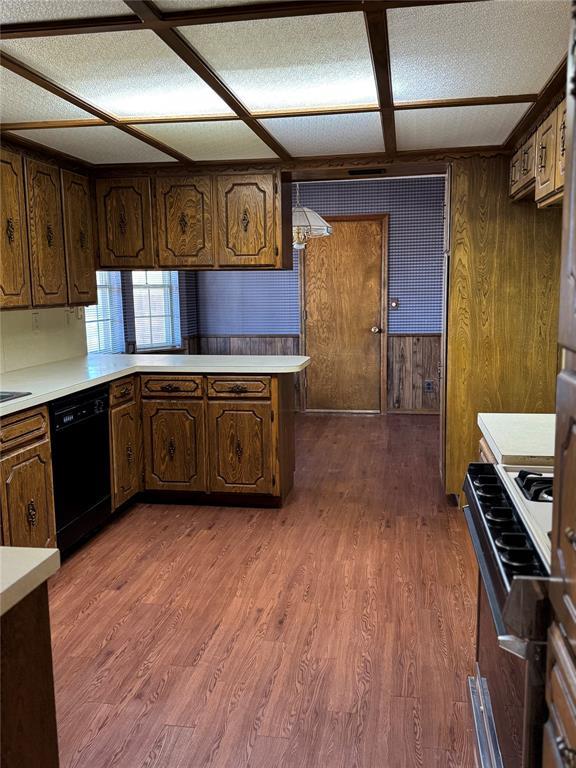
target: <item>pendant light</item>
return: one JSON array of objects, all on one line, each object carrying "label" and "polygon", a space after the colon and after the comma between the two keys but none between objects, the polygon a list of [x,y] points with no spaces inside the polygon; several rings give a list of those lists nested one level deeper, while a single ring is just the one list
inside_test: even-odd
[{"label": "pendant light", "polygon": [[296,204],[293,208],[292,213],[293,243],[294,249],[301,250],[305,248],[307,241],[311,238],[328,236],[332,234],[332,227],[318,214],[312,210],[301,205],[299,183],[296,186]]}]

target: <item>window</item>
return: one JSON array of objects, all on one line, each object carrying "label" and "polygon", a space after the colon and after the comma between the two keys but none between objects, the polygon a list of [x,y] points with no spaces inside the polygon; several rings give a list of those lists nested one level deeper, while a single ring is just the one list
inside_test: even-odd
[{"label": "window", "polygon": [[86,308],[85,313],[86,332],[88,352],[125,352],[123,308],[120,272],[97,271],[98,304]]},{"label": "window", "polygon": [[136,350],[142,350],[160,348],[181,347],[180,315],[178,271],[133,271],[132,276]]}]

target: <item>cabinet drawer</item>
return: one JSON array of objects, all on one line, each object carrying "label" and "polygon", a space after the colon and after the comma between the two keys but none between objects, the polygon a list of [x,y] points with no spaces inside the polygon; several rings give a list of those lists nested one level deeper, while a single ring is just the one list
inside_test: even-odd
[{"label": "cabinet drawer", "polygon": [[576,749],[576,667],[558,625],[554,623],[549,631],[548,658],[548,673],[546,697],[550,713],[550,722],[554,725],[555,735],[558,743],[567,749],[572,750]]},{"label": "cabinet drawer", "polygon": [[270,384],[271,380],[270,377],[236,376],[220,376],[222,377],[209,376],[207,379],[208,385],[208,397],[213,398],[247,398],[251,399],[256,398],[269,399],[271,390]]},{"label": "cabinet drawer", "polygon": [[0,447],[3,453],[41,438],[47,434],[49,425],[47,409],[44,407],[37,408],[13,414],[3,418],[0,424]]},{"label": "cabinet drawer", "polygon": [[162,376],[157,375],[153,376],[144,376],[141,378],[142,390],[142,397],[162,397],[179,398],[202,397],[203,391],[202,380],[202,376],[190,376],[186,375],[176,376],[170,375]]},{"label": "cabinet drawer", "polygon": [[136,381],[134,377],[129,377],[113,382],[110,386],[109,394],[110,402],[110,407],[121,403],[129,402],[135,399],[136,385]]}]

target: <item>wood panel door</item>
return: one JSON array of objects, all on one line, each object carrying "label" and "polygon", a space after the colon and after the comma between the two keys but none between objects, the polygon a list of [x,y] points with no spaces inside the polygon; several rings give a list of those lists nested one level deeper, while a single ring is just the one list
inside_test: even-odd
[{"label": "wood panel door", "polygon": [[68,289],[68,304],[97,304],[96,262],[92,222],[92,201],[89,180],[85,177],[62,169],[61,175]]},{"label": "wood panel door", "polygon": [[210,445],[210,490],[237,493],[263,493],[270,494],[275,492],[276,479],[273,475],[274,459],[272,441],[272,409],[270,403],[241,401],[208,402],[208,426]]},{"label": "wood panel door", "polygon": [[126,502],[141,490],[143,470],[142,461],[142,444],[140,411],[138,403],[134,401],[114,408],[110,411],[111,455],[111,468],[113,503],[114,510]]},{"label": "wood panel door", "polygon": [[331,236],[310,240],[304,255],[305,348],[312,361],[306,372],[306,409],[314,411],[341,411],[378,412],[385,407],[385,389],[383,382],[386,356],[384,308],[388,217],[330,220],[334,230]]},{"label": "wood panel door", "polygon": [[206,491],[205,472],[205,424],[204,403],[200,401],[152,401],[143,401],[143,416],[145,456],[145,489],[188,491]]},{"label": "wood panel door", "polygon": [[156,189],[159,248],[159,265],[171,268],[203,266],[211,266],[214,262],[214,255],[212,229],[212,181],[210,177],[192,177],[158,178]]},{"label": "wood panel door", "polygon": [[555,169],[555,189],[558,191],[563,189],[564,185],[566,161],[567,149],[567,102],[565,98],[557,108],[557,127]]},{"label": "wood panel door", "polygon": [[59,171],[57,167],[41,163],[27,158],[26,163],[27,205],[31,272],[32,298],[34,306],[51,306],[66,305],[68,297]]},{"label": "wood panel door", "polygon": [[556,151],[557,125],[557,112],[555,109],[537,129],[536,166],[536,187],[535,196],[536,202],[547,197],[555,191]]},{"label": "wood panel door", "polygon": [[21,308],[30,306],[31,301],[30,278],[24,185],[22,157],[18,154],[1,149],[0,161],[1,165],[0,188],[0,225],[2,229],[2,256],[0,260],[0,308]]},{"label": "wood panel door", "polygon": [[108,179],[97,179],[96,186],[98,225],[99,257],[100,265],[104,267],[144,269],[154,266],[154,246],[152,226],[150,178],[140,178]]},{"label": "wood panel door", "polygon": [[217,212],[218,262],[220,266],[240,267],[244,266],[273,267],[278,263],[279,255],[276,221],[276,183],[273,173],[237,176],[231,175],[217,177]]},{"label": "wood panel door", "polygon": [[46,440],[7,456],[0,461],[0,495],[4,541],[12,546],[55,547],[55,528],[54,505],[50,442]]}]

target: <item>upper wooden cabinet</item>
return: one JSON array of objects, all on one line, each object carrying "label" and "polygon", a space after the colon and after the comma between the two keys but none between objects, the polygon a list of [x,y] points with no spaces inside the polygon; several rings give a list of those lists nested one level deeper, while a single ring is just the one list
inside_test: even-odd
[{"label": "upper wooden cabinet", "polygon": [[277,208],[275,200],[278,187],[272,174],[238,176],[232,175],[218,177],[216,181],[217,189],[217,236],[219,264],[223,266],[276,266],[279,254],[276,222]]},{"label": "upper wooden cabinet", "polygon": [[150,179],[145,177],[136,178],[100,179],[96,181],[96,189],[98,224],[99,260],[101,267],[144,269],[155,266]]},{"label": "upper wooden cabinet", "polygon": [[2,149],[1,154],[0,199],[0,225],[2,229],[2,257],[0,261],[0,308],[20,308],[29,306],[31,302],[29,262],[22,158],[18,154]]},{"label": "upper wooden cabinet", "polygon": [[68,296],[67,286],[59,171],[57,167],[26,158],[26,169],[28,230],[29,238],[32,294],[34,306],[51,306],[66,305]]},{"label": "upper wooden cabinet", "polygon": [[535,168],[536,146],[536,134],[532,134],[528,140],[520,147],[514,155],[511,162],[510,193],[512,197],[519,198],[523,198],[534,190],[536,173]]},{"label": "upper wooden cabinet", "polygon": [[539,201],[547,197],[555,191],[555,156],[557,133],[557,113],[555,109],[543,122],[537,129],[536,150],[536,183],[535,200]]},{"label": "upper wooden cabinet", "polygon": [[558,191],[563,189],[564,183],[566,161],[567,125],[567,115],[566,98],[556,109],[557,115],[557,129],[556,146],[555,169],[555,189]]},{"label": "upper wooden cabinet", "polygon": [[92,220],[92,212],[89,180],[85,177],[62,169],[61,174],[66,253],[67,278],[68,282],[68,304],[88,304],[97,303],[96,265]]},{"label": "upper wooden cabinet", "polygon": [[210,266],[214,264],[214,257],[212,223],[213,216],[212,195],[212,178],[205,176],[189,177],[158,178],[156,186],[157,215],[158,219],[158,265],[168,268]]}]

